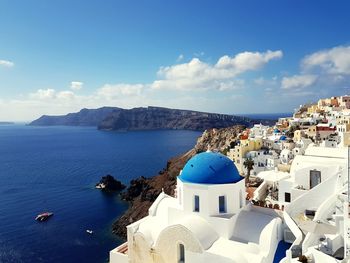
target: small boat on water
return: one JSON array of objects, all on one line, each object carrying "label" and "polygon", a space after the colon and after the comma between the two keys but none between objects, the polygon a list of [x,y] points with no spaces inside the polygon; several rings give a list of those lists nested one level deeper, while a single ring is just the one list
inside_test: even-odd
[{"label": "small boat on water", "polygon": [[42,213],[38,215],[36,215],[38,216],[34,219],[41,222],[45,221],[52,216],[53,216],[53,213],[51,212],[46,212]]},{"label": "small boat on water", "polygon": [[88,230],[85,231],[89,234],[93,234],[93,231],[88,229]]}]

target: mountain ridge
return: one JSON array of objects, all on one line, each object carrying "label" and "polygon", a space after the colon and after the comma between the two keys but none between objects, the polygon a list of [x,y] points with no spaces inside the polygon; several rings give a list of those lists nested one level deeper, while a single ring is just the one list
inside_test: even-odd
[{"label": "mountain ridge", "polygon": [[270,123],[270,120],[254,120],[246,117],[226,114],[203,112],[190,110],[174,109],[162,107],[149,106],[147,107],[140,107],[129,109],[124,109],[116,107],[104,107],[96,109],[83,109],[78,112],[59,116],[52,116],[44,115],[33,121],[28,125],[37,126],[53,126],[57,125],[76,126],[96,126],[99,130],[120,131],[143,130],[151,130],[174,129],[203,131],[210,128],[224,128],[239,124],[240,125],[250,126],[258,121],[266,124]]}]

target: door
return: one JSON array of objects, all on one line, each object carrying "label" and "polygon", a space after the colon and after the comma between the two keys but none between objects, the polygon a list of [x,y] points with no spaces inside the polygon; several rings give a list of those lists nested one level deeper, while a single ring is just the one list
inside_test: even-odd
[{"label": "door", "polygon": [[316,186],[320,183],[321,183],[321,172],[316,170],[311,170],[310,173],[310,189],[311,189]]},{"label": "door", "polygon": [[179,244],[178,247],[178,263],[184,263],[185,261],[185,249],[183,244]]}]

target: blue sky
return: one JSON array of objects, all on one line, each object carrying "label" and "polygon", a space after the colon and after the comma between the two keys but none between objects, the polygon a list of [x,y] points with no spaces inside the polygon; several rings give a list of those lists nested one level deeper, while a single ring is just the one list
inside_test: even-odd
[{"label": "blue sky", "polygon": [[289,112],[300,104],[324,97],[349,93],[350,58],[349,1],[164,1],[70,0],[50,1],[29,0],[25,1],[9,0],[0,0],[0,120],[31,120],[43,114],[64,114],[85,107],[94,108],[106,105],[128,108],[151,105],[225,113]]}]

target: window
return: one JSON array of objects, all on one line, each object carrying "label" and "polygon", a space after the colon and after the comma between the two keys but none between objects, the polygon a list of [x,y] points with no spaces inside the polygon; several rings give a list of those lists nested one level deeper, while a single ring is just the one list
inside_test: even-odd
[{"label": "window", "polygon": [[310,189],[311,189],[316,186],[320,183],[321,183],[321,172],[316,170],[310,170]]},{"label": "window", "polygon": [[243,199],[242,190],[240,190],[239,194],[240,204],[240,208],[244,207],[243,206]]},{"label": "window", "polygon": [[194,212],[199,212],[200,210],[200,202],[199,197],[200,196],[196,195],[194,197]]},{"label": "window", "polygon": [[291,202],[291,194],[286,192],[285,193],[285,202]]},{"label": "window", "polygon": [[219,196],[219,213],[226,213],[226,207],[225,196]]},{"label": "window", "polygon": [[185,261],[185,249],[183,244],[179,244],[178,247],[178,262],[180,263],[184,263]]}]

